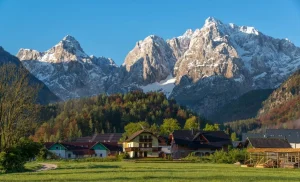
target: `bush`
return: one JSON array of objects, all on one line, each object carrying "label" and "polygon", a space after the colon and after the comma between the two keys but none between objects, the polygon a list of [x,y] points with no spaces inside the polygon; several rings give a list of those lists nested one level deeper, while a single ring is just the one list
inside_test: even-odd
[{"label": "bush", "polygon": [[48,159],[55,160],[59,159],[59,158],[56,154],[51,152],[45,147],[45,146],[41,148],[37,156],[37,160],[39,161],[43,161]]},{"label": "bush", "polygon": [[211,162],[216,163],[226,163],[231,164],[237,162],[242,162],[247,158],[247,154],[246,150],[232,149],[227,152],[222,150],[218,151],[217,151],[213,154],[209,156]]},{"label": "bush", "polygon": [[123,153],[119,154],[116,156],[120,162],[121,161],[124,159],[129,159],[130,157],[128,153]]},{"label": "bush", "polygon": [[247,157],[247,153],[246,150],[232,149],[227,152],[223,150],[217,151],[215,153],[208,156],[199,157],[194,155],[194,153],[192,153],[183,159],[184,160],[194,162],[213,163],[224,163],[231,164],[236,162],[240,162],[243,163]]},{"label": "bush", "polygon": [[39,152],[42,145],[40,143],[36,143],[30,140],[26,139],[20,139],[20,140],[17,144],[12,147],[11,147],[0,153],[0,169],[6,172],[11,171],[11,172],[16,171],[23,171],[24,169],[24,164],[28,161],[34,158]]}]

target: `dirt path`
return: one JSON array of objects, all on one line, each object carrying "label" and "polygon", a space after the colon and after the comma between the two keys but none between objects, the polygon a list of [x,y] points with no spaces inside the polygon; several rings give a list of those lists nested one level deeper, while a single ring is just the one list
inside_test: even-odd
[{"label": "dirt path", "polygon": [[55,164],[43,163],[39,163],[43,166],[41,167],[43,168],[36,170],[37,172],[41,171],[52,170],[57,168],[57,165]]}]

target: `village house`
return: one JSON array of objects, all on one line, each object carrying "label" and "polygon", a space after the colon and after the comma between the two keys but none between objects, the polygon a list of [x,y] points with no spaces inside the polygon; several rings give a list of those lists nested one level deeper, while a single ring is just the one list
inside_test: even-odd
[{"label": "village house", "polygon": [[204,131],[184,130],[175,130],[171,135],[170,133],[169,139],[171,147],[171,153],[173,158],[182,158],[187,156],[192,153],[199,156],[209,155],[213,153],[217,150],[228,150],[228,146],[231,145],[231,140],[229,136],[225,132],[221,131]]},{"label": "village house", "polygon": [[300,148],[300,130],[298,129],[266,129],[266,132],[262,133],[243,133],[242,136],[242,141],[246,141],[247,138],[271,138],[286,139],[290,144],[292,148]]},{"label": "village house", "polygon": [[123,152],[128,153],[130,158],[150,157],[159,157],[159,154],[161,150],[161,147],[159,147],[158,137],[151,132],[150,132],[146,130],[141,130],[136,132],[127,138],[123,143]]},{"label": "village house", "polygon": [[122,144],[119,144],[120,140],[121,136],[122,138],[122,133],[97,133],[91,136],[81,137],[76,139],[75,142],[99,142],[109,149],[109,155],[114,155],[114,156],[122,152]]},{"label": "village house", "polygon": [[110,152],[110,150],[102,144],[98,142],[48,142],[44,143],[44,144],[46,148],[57,156],[61,158],[70,159],[80,158],[87,157],[107,157]]}]

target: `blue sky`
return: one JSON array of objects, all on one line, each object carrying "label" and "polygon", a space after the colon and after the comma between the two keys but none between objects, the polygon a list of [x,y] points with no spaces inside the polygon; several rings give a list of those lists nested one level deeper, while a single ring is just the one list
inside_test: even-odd
[{"label": "blue sky", "polygon": [[176,37],[184,33],[186,29],[194,29],[202,27],[206,18],[210,16],[214,17],[225,23],[234,23],[238,25],[244,25],[253,26],[265,34],[278,38],[289,38],[295,45],[300,46],[300,1],[294,0],[255,0],[247,1],[229,0],[227,1],[221,0],[125,0],[11,0],[0,0],[0,45],[12,54],[16,54],[20,48],[29,48],[41,51],[47,50],[56,44],[66,35],[72,35],[79,41],[87,54],[92,54],[96,56],[100,56],[111,57],[120,65],[129,51],[134,47],[136,42],[143,39],[150,34],[154,34],[162,37],[165,39]]}]

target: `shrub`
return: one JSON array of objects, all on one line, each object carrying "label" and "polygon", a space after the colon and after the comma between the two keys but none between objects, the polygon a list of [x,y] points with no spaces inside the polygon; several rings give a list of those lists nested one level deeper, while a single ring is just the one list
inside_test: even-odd
[{"label": "shrub", "polygon": [[215,153],[208,156],[199,157],[194,155],[194,153],[192,153],[183,159],[184,160],[190,161],[193,162],[214,163],[224,163],[231,164],[237,162],[241,162],[242,164],[247,157],[247,153],[246,150],[232,149],[227,152],[223,150],[217,151]]},{"label": "shrub", "polygon": [[43,161],[49,159],[56,160],[60,158],[55,154],[56,153],[50,152],[45,146],[41,148],[36,158],[37,158],[38,161]]},{"label": "shrub", "polygon": [[119,154],[116,156],[119,161],[122,161],[124,159],[129,159],[130,157],[128,153],[122,153],[120,154]]},{"label": "shrub", "polygon": [[24,164],[28,161],[34,158],[38,153],[39,152],[42,145],[40,143],[36,143],[30,140],[26,139],[20,139],[20,141],[15,145],[5,150],[0,153],[0,169],[6,172],[9,171],[23,171],[24,169]]},{"label": "shrub", "polygon": [[227,152],[222,150],[218,151],[217,151],[213,154],[209,156],[211,162],[216,163],[232,163],[230,164],[237,162],[242,162],[246,159],[247,155],[247,154],[246,150],[232,149]]}]

